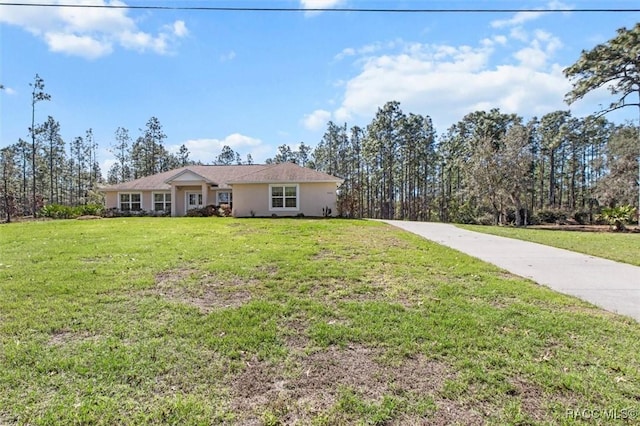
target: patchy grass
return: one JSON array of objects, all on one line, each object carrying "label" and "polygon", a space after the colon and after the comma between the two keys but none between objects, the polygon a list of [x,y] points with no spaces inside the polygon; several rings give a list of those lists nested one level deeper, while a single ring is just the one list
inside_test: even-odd
[{"label": "patchy grass", "polygon": [[629,264],[640,266],[640,233],[587,232],[521,228],[473,225],[456,225],[464,229],[528,241],[565,249]]},{"label": "patchy grass", "polygon": [[593,416],[617,415],[613,422],[624,424],[640,410],[640,325],[629,318],[618,316],[510,275],[470,257],[377,222],[337,220],[276,220],[189,218],[123,218],[98,221],[54,221],[0,225],[0,424],[315,424],[577,424],[593,422]]}]

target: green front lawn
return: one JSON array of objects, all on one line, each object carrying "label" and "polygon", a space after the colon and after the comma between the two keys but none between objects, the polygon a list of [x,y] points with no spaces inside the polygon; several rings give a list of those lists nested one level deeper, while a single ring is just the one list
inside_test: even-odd
[{"label": "green front lawn", "polygon": [[588,232],[521,228],[472,225],[456,225],[464,229],[539,243],[625,263],[640,266],[640,233]]},{"label": "green front lawn", "polygon": [[0,225],[0,424],[329,424],[577,424],[594,421],[589,416],[616,414],[621,425],[640,409],[640,325],[631,319],[607,313],[588,304],[505,273],[492,266],[384,224],[365,221],[334,220],[182,218],[122,218],[91,221],[54,221]]}]

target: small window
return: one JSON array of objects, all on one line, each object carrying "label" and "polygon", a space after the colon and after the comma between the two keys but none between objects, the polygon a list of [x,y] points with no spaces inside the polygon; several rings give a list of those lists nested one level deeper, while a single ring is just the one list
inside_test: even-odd
[{"label": "small window", "polygon": [[232,201],[232,193],[228,191],[223,191],[225,192],[217,192],[217,203],[218,205],[225,204],[230,204]]},{"label": "small window", "polygon": [[298,201],[298,185],[270,185],[270,210],[296,210],[299,208]]},{"label": "small window", "polygon": [[154,193],[154,211],[163,211],[167,212],[171,211],[171,193]]},{"label": "small window", "polygon": [[202,207],[203,202],[203,198],[201,193],[187,193],[187,201],[188,207],[189,209]]},{"label": "small window", "polygon": [[119,209],[123,211],[138,211],[142,209],[141,202],[141,193],[119,193]]}]

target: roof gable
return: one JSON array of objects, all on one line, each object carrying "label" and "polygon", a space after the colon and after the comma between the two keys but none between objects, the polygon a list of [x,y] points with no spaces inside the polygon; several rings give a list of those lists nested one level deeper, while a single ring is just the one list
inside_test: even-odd
[{"label": "roof gable", "polygon": [[184,182],[203,181],[209,183],[214,183],[210,179],[187,168],[181,171],[168,179],[164,182],[169,184],[173,182]]}]

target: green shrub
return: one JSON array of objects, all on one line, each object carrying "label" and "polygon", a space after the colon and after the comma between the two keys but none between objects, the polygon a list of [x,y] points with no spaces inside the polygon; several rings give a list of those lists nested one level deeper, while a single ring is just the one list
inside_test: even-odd
[{"label": "green shrub", "polygon": [[476,221],[478,225],[485,225],[489,226],[497,224],[496,223],[496,219],[495,214],[494,214],[490,212],[483,212],[483,213],[479,215]]},{"label": "green shrub", "polygon": [[189,217],[203,217],[203,209],[201,208],[192,208],[194,209],[190,209],[186,212],[186,216]]},{"label": "green shrub", "polygon": [[102,214],[104,210],[104,206],[99,204],[86,204],[88,205],[78,206],[77,208],[80,215],[88,215],[97,216],[102,215]]},{"label": "green shrub", "polygon": [[51,204],[43,206],[40,210],[40,216],[56,219],[69,219],[79,216],[75,208],[58,204]]},{"label": "green shrub", "polygon": [[477,214],[476,210],[471,204],[467,202],[457,208],[453,207],[452,208],[451,216],[454,223],[469,224],[477,224],[476,220]]},{"label": "green shrub", "polygon": [[591,220],[591,216],[589,211],[576,211],[573,215],[574,220],[581,225],[590,224]]},{"label": "green shrub", "polygon": [[566,220],[567,216],[566,212],[559,210],[548,209],[544,210],[541,210],[536,213],[538,220],[542,223],[548,223],[546,224],[561,222]]},{"label": "green shrub", "polygon": [[625,225],[631,222],[635,214],[635,208],[630,205],[626,205],[624,206],[620,206],[609,208],[603,208],[600,215],[602,219],[608,223],[610,227],[611,227],[617,231],[623,231],[626,229]]},{"label": "green shrub", "polygon": [[158,216],[155,212],[151,211],[139,210],[120,210],[116,208],[108,208],[110,209],[105,209],[101,212],[101,216],[106,218],[125,217],[137,217]]},{"label": "green shrub", "polygon": [[90,204],[79,206],[68,206],[57,204],[49,204],[42,207],[39,212],[40,216],[56,219],[69,219],[76,218],[80,216],[102,216],[104,212],[104,206],[97,204]]}]

